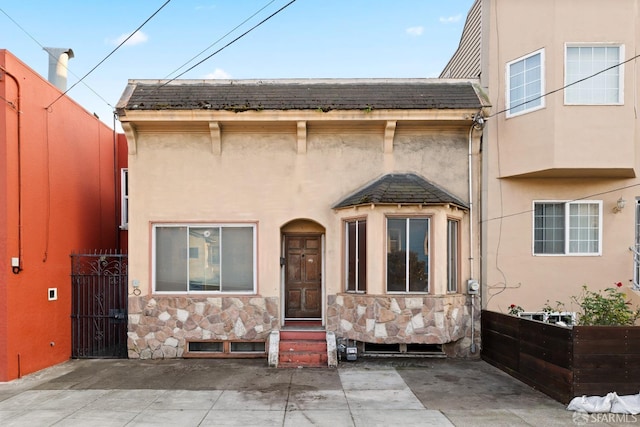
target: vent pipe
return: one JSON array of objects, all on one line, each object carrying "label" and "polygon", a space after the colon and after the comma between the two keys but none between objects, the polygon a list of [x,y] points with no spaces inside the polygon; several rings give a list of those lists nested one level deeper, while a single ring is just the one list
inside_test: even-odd
[{"label": "vent pipe", "polygon": [[74,57],[73,49],[67,48],[56,48],[44,47],[43,49],[49,54],[48,81],[58,88],[62,92],[66,91],[67,81],[67,70],[68,60]]}]

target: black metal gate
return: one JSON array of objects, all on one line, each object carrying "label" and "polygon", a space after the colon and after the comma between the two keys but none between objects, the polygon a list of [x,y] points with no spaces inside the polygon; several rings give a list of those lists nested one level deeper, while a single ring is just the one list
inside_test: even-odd
[{"label": "black metal gate", "polygon": [[92,254],[72,254],[72,358],[127,358],[127,305],[128,301],[127,286],[127,255],[119,253],[96,253]]}]

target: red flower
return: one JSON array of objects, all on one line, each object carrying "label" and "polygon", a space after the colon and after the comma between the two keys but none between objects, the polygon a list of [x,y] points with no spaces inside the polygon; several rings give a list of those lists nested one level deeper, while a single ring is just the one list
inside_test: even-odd
[{"label": "red flower", "polygon": [[510,308],[514,308],[517,306],[515,304],[511,304],[510,307]]},{"label": "red flower", "polygon": [[619,288],[623,286],[621,282],[617,282],[615,285]]}]

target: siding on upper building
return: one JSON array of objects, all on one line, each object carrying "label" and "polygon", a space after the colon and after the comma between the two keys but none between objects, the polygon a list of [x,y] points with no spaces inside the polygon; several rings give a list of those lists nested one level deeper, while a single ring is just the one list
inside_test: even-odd
[{"label": "siding on upper building", "polygon": [[479,78],[481,73],[482,22],[482,0],[476,0],[472,6],[467,16],[459,45],[456,51],[445,67],[439,77],[444,78]]}]

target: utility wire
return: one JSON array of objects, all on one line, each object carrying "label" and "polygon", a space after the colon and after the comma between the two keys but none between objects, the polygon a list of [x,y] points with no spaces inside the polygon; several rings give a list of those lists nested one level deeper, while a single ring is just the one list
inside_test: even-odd
[{"label": "utility wire", "polygon": [[286,8],[295,2],[297,0],[291,0],[291,1],[255,25],[248,30],[225,45],[219,49],[195,64],[183,72],[161,84],[156,90],[166,85],[172,81],[177,79],[183,75],[197,67],[226,48],[245,36],[255,29],[263,24],[278,14]]},{"label": "utility wire", "polygon": [[145,25],[161,11],[171,0],[168,0],[148,18],[134,31],[127,37],[123,41],[95,66],[88,72],[77,82],[74,84],[47,106],[46,109],[48,109],[77,85],[87,77],[94,71],[112,55],[122,46],[135,34]]},{"label": "utility wire", "polygon": [[221,37],[197,54],[187,61],[177,69],[169,73],[165,78],[166,79],[173,74],[177,72],[186,66],[200,56],[205,52],[217,44],[221,41],[239,28],[247,22],[265,9],[277,0],[272,0],[250,16],[231,30]]},{"label": "utility wire", "polygon": [[497,112],[488,116],[487,119],[509,111],[512,109],[525,105],[529,103],[543,98],[577,84],[590,79],[598,75],[606,72],[610,70],[621,66],[627,63],[635,60],[640,57],[640,55],[637,55],[627,60],[604,69],[593,74],[583,78],[575,81],[564,86],[541,95],[521,103]]}]

